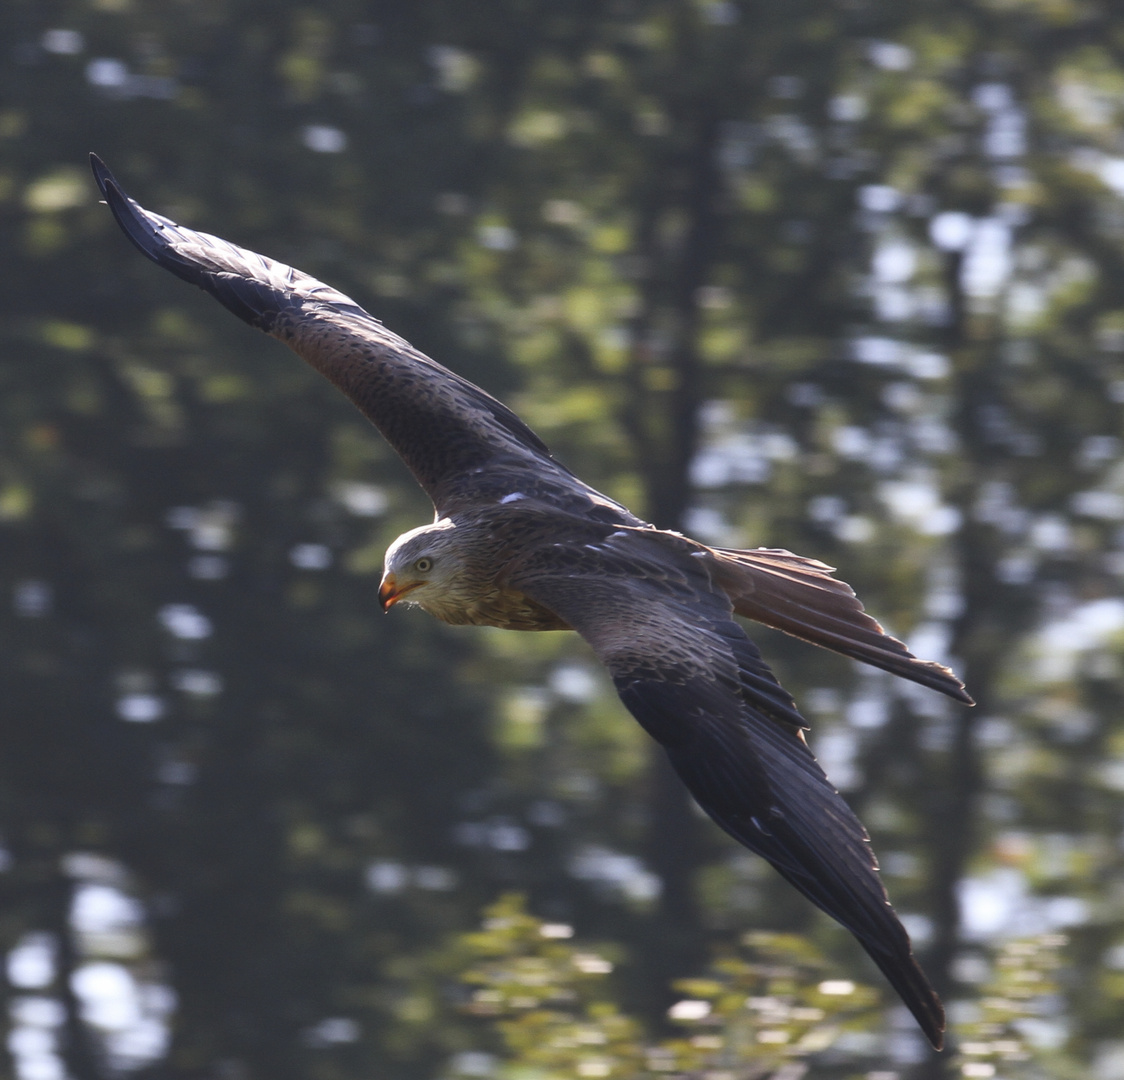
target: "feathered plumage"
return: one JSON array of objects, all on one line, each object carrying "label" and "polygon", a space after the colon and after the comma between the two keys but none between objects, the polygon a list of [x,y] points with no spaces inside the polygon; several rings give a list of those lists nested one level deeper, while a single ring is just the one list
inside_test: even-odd
[{"label": "feathered plumage", "polygon": [[808,898],[853,933],[888,978],[936,1048],[943,1042],[944,1010],[912,955],[909,937],[889,905],[864,828],[829,782],[804,741],[806,722],[733,615],[744,616],[971,703],[961,683],[948,668],[919,660],[866,614],[850,587],[834,578],[830,566],[782,550],[721,550],[654,528],[569,473],[513,412],[479,388],[419,352],[346,296],[293,268],[151,213],[126,196],[100,160],[92,156],[96,181],[125,235],[151,260],[211,294],[239,317],[287,344],[344,392],[389,441],[435,504],[437,521],[400,537],[389,550],[379,597],[385,609],[404,598],[450,623],[484,624],[526,630],[571,628],[583,636],[609,671],[625,706],[662,747],[698,803],[723,830],[767,860]]}]

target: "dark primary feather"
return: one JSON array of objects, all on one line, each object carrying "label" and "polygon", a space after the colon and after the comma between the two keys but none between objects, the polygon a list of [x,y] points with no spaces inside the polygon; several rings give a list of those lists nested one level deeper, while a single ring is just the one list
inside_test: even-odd
[{"label": "dark primary feather", "polygon": [[442,513],[475,496],[475,482],[487,472],[509,472],[514,483],[523,474],[532,475],[542,487],[548,480],[560,497],[596,494],[551,457],[548,448],[511,410],[479,388],[422,354],[343,294],[300,271],[210,235],[189,229],[147,210],[127,196],[99,158],[90,155],[95,179],[119,225],[138,249],[155,263],[211,294],[238,317],[281,340],[338,386],[383,433]]},{"label": "dark primary feather", "polygon": [[752,643],[733,618],[729,598],[711,581],[702,562],[671,548],[664,533],[641,537],[620,530],[598,544],[550,544],[514,564],[507,581],[560,616],[589,642],[610,671],[621,699],[643,727],[664,746],[675,769],[705,812],[730,835],[767,860],[814,903],[852,932],[891,982],[934,1046],[941,1046],[945,1020],[941,1004],[912,955],[909,937],[889,905],[865,829],[823,773],[800,733],[805,722]]}]

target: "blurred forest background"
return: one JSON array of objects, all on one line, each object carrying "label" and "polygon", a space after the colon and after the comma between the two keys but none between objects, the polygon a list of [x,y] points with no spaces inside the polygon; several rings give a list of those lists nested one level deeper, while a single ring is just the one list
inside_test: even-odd
[{"label": "blurred forest background", "polygon": [[[836,564],[875,615],[923,656],[953,662],[980,704],[974,711],[769,632],[752,632],[813,723],[812,748],[871,830],[888,888],[949,1008],[961,1054],[932,1057],[894,1001],[842,1036],[846,1056],[797,1053],[773,1065],[700,1064],[693,1076],[1020,1077],[1124,1078],[1124,442],[1124,20],[1109,0],[2,0],[0,24],[0,944],[7,1078],[272,1080],[671,1075],[671,1058],[612,1058],[609,1049],[668,1036],[667,1007],[715,989],[672,990],[753,929],[801,934],[826,956],[822,987],[881,983],[850,938],[695,812],[576,637],[447,629],[416,611],[380,615],[374,594],[384,545],[431,510],[396,458],[339,394],[288,352],[138,256],[97,201],[85,154],[95,149],[143,205],[300,267],[345,291],[423,349],[511,404],[580,475],[657,523],[731,546],[782,546]],[[600,976],[625,1028],[573,1030],[563,1064],[520,1063],[537,1040],[505,1044],[459,977],[477,959],[542,940],[564,950],[572,926],[575,971]],[[1003,971],[1054,954],[1053,986],[995,1025]],[[483,939],[463,937],[504,893],[523,893],[544,931],[508,903]],[[790,1037],[782,1018],[754,1038],[775,1050]]]}]

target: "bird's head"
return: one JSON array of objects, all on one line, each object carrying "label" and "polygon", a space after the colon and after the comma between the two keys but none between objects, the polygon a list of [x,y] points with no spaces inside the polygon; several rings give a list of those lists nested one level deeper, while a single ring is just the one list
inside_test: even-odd
[{"label": "bird's head", "polygon": [[379,600],[384,612],[403,599],[437,615],[456,597],[458,578],[464,566],[456,526],[446,519],[410,531],[398,537],[387,550],[384,563],[384,571],[379,589]]}]

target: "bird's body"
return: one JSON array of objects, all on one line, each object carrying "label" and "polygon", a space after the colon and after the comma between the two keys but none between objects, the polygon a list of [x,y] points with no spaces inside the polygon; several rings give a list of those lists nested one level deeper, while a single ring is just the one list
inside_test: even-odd
[{"label": "bird's body", "polygon": [[400,536],[388,550],[379,597],[385,609],[404,599],[448,623],[526,630],[576,630],[608,669],[624,705],[663,747],[697,802],[722,829],[767,860],[805,895],[855,935],[904,1000],[935,1047],[941,1044],[945,1018],[941,1005],[914,959],[908,936],[888,903],[864,828],[826,778],[803,738],[806,723],[734,616],[741,615],[972,703],[949,669],[919,660],[864,612],[852,590],[820,562],[777,549],[723,550],[654,527],[572,475],[516,415],[484,391],[420,353],[344,295],[301,272],[149,212],[124,195],[104,165],[94,157],[95,177],[118,222],[137,247],[153,261],[210,293],[245,321],[285,342],[347,395],[385,436],[435,503],[437,521]]}]

